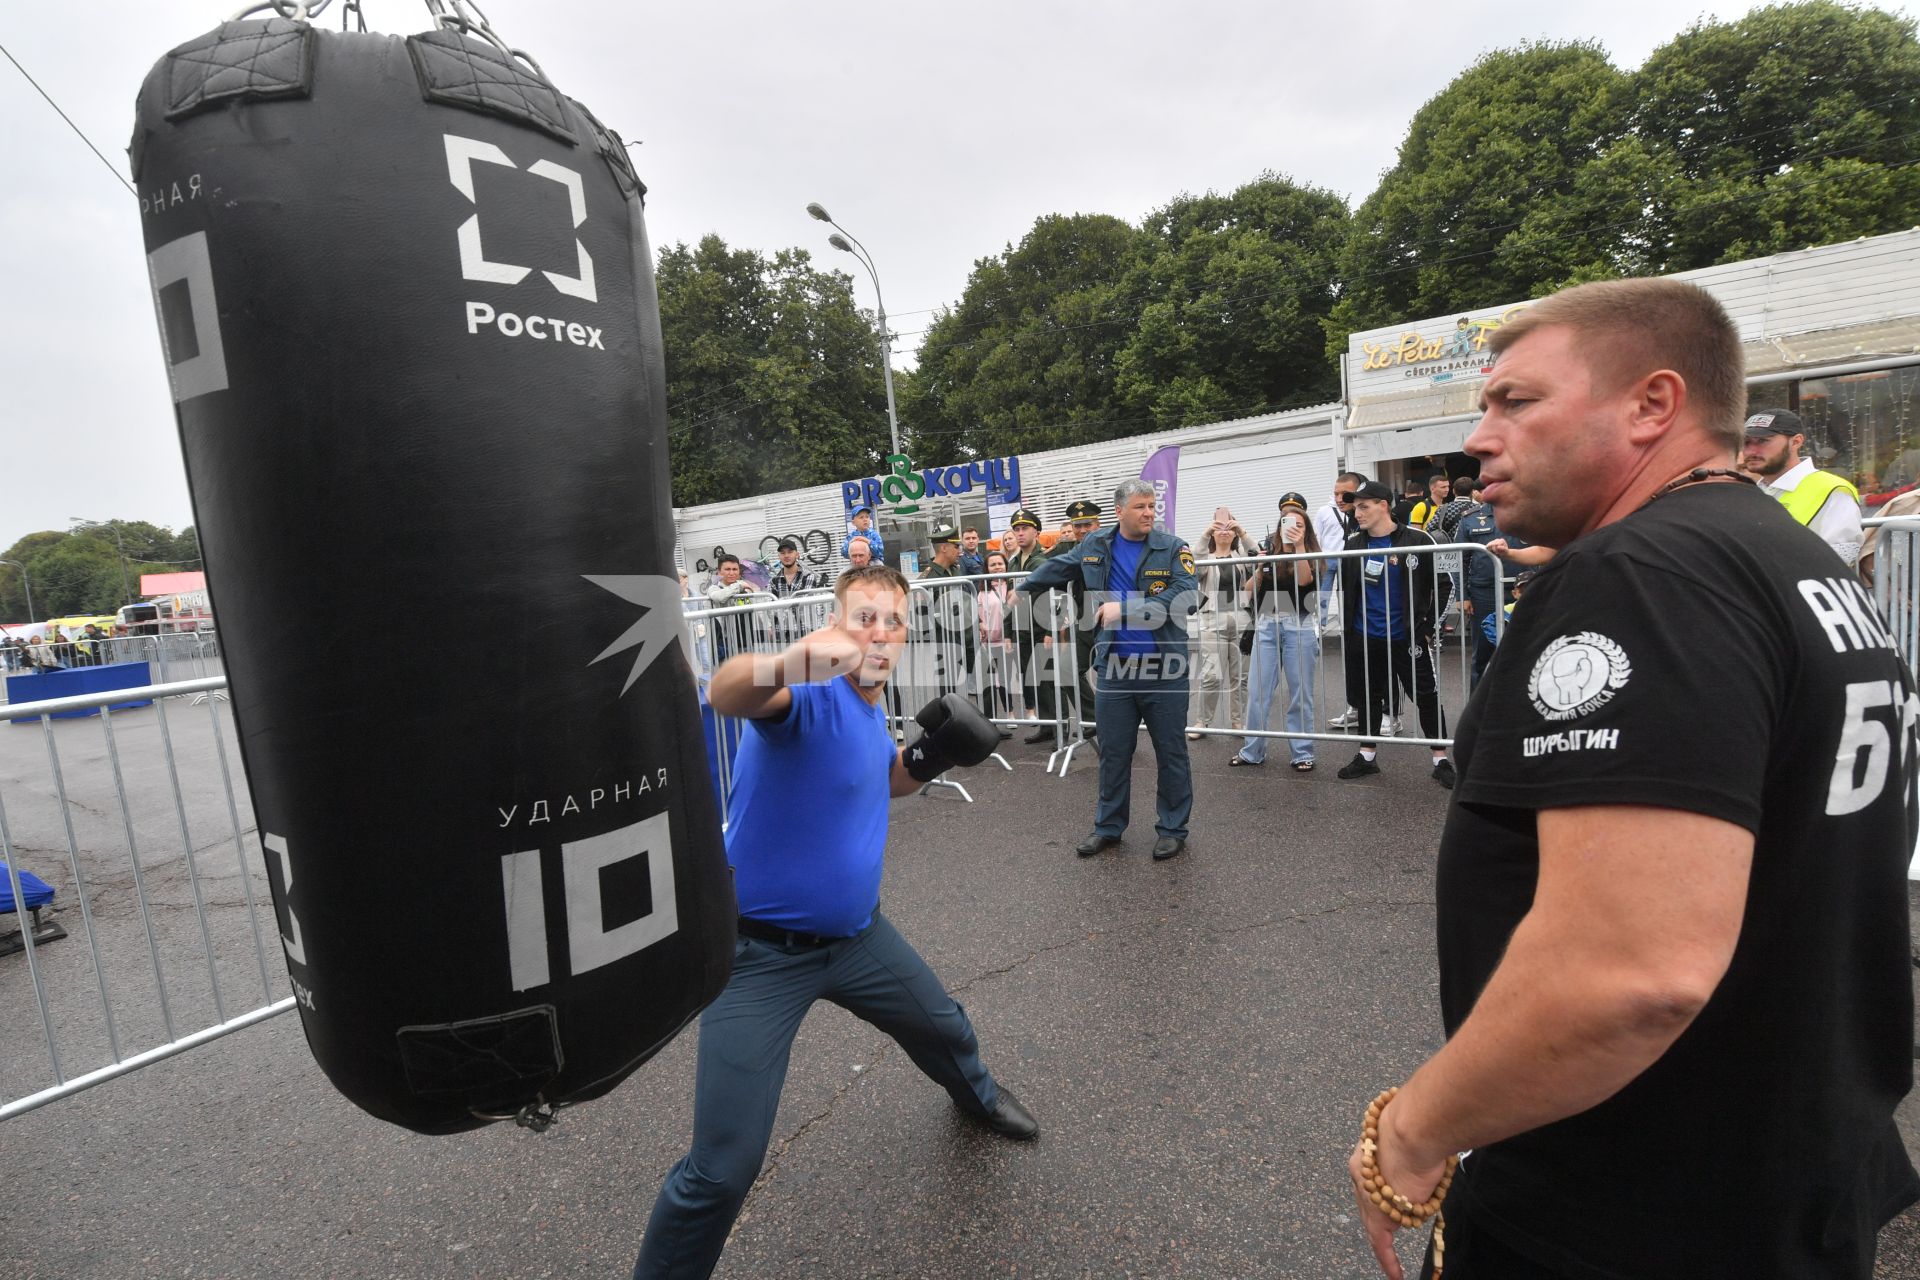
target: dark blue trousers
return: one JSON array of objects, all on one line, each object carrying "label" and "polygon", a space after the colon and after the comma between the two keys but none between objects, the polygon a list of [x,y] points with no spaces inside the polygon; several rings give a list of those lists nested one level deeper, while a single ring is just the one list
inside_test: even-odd
[{"label": "dark blue trousers", "polygon": [[1129,824],[1132,766],[1140,724],[1145,724],[1157,761],[1156,831],[1159,835],[1186,839],[1192,806],[1191,768],[1185,735],[1189,701],[1188,684],[1184,681],[1159,683],[1104,681],[1097,687],[1095,706],[1100,764],[1100,791],[1094,830],[1101,835],[1118,838]]},{"label": "dark blue trousers", "polygon": [[701,1280],[714,1270],[736,1216],[762,1167],[789,1062],[791,1043],[814,1001],[827,999],[891,1035],[921,1070],[948,1091],[958,1106],[975,1115],[988,1115],[998,1103],[998,1088],[980,1060],[976,1037],[963,1008],[948,994],[927,963],[878,911],[869,927],[854,937],[822,947],[785,947],[743,936],[737,943],[731,981],[700,1019],[692,1149],[669,1173],[654,1206],[634,1271],[635,1280]]}]

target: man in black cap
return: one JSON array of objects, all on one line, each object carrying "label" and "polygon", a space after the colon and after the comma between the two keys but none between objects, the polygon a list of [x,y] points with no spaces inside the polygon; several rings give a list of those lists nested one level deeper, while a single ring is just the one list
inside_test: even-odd
[{"label": "man in black cap", "polygon": [[[925,677],[934,695],[964,689],[973,670],[976,653],[976,603],[971,582],[955,581],[928,591],[915,591],[910,599],[910,612],[926,615],[915,631],[932,645],[935,665],[915,673]],[[930,539],[933,563],[921,573],[921,580],[938,582],[960,579],[961,534],[952,524],[940,523],[934,527]],[[1001,728],[1001,737],[1011,737],[1011,730]]]},{"label": "man in black cap", "polygon": [[[1074,649],[1073,672],[1076,678],[1061,685],[1080,713],[1086,736],[1092,739],[1097,733],[1093,708],[1096,696],[1092,676],[1095,628],[1084,607],[1084,591],[1076,579],[1070,589],[1072,615],[1055,618],[1055,643],[1064,643],[1070,630]],[[1080,543],[1099,529],[1102,510],[1097,503],[1083,499],[1069,503],[1059,537],[1048,555],[1048,560],[1061,559],[1074,553]]]},{"label": "man in black cap", "polygon": [[[1344,550],[1374,553],[1341,560],[1342,591],[1347,612],[1343,652],[1349,697],[1357,700],[1366,737],[1354,758],[1336,774],[1345,781],[1379,773],[1376,740],[1397,684],[1415,699],[1424,738],[1442,738],[1445,727],[1439,706],[1433,650],[1436,622],[1435,560],[1432,540],[1425,532],[1396,524],[1392,516],[1392,493],[1384,484],[1369,480],[1356,490],[1354,507],[1359,531],[1348,539]],[[1433,780],[1451,790],[1456,772],[1443,747],[1431,747]]]},{"label": "man in black cap", "polygon": [[[1049,653],[1051,638],[1043,621],[1048,607],[1047,602],[1034,600],[1031,596],[1015,594],[1013,632],[1026,706],[1043,721],[1024,740],[1034,744],[1054,737],[1053,720],[1057,718],[1056,701],[1051,680],[1041,674],[1041,660]],[[1049,555],[1037,542],[1042,523],[1035,512],[1021,507],[1011,518],[1008,535],[1007,568],[1010,573],[1031,574]]]},{"label": "man in black cap", "polygon": [[953,525],[943,523],[935,526],[930,537],[932,564],[922,572],[921,579],[951,578],[960,576],[958,565],[960,558],[960,533]]},{"label": "man in black cap", "polygon": [[[769,577],[769,592],[776,598],[785,599],[809,593],[825,591],[828,585],[823,574],[809,573],[799,562],[799,543],[793,538],[782,538],[777,545],[778,564]],[[801,616],[803,608],[775,612],[772,618],[772,628],[777,642],[786,645],[815,629],[816,624],[814,618]],[[818,621],[824,622],[824,612]]]},{"label": "man in black cap", "polygon": [[1101,508],[1095,503],[1083,499],[1070,503],[1067,507],[1066,518],[1059,532],[1059,538],[1049,556],[1055,556],[1087,537],[1100,526]]},{"label": "man in black cap", "polygon": [[828,585],[823,574],[809,572],[799,562],[799,544],[794,538],[782,538],[777,545],[778,568],[769,575],[769,592],[777,598],[785,598],[810,592],[826,590]]},{"label": "man in black cap", "polygon": [[1850,568],[1856,564],[1863,537],[1860,497],[1856,488],[1842,476],[1815,468],[1812,459],[1800,457],[1805,443],[1805,426],[1797,413],[1783,409],[1767,409],[1754,412],[1745,422],[1742,468],[1758,480],[1762,490],[1780,501],[1794,518],[1824,539]]}]

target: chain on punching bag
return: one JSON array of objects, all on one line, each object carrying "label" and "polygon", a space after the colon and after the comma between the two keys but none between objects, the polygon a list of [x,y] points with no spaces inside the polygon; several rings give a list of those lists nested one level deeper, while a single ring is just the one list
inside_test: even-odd
[{"label": "chain on punching bag", "polygon": [[233,706],[293,986],[313,1054],[341,1092],[374,1115],[420,1132],[451,1132],[600,1095],[658,1050],[726,984],[736,910],[708,776],[675,579],[657,303],[637,181],[620,140],[531,65],[456,22],[408,39],[321,30],[300,19],[230,21],[162,58],[141,88],[132,148],[154,295],[199,535],[218,606]]}]

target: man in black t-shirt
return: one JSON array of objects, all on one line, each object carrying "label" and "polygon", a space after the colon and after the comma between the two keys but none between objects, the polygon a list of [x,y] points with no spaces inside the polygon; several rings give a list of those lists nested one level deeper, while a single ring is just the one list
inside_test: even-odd
[{"label": "man in black t-shirt", "polygon": [[1579,1278],[1870,1277],[1879,1227],[1920,1195],[1892,1116],[1913,1078],[1906,870],[1920,822],[1915,790],[1920,698],[1869,598],[1816,536],[1732,469],[1744,401],[1740,339],[1722,307],[1697,287],[1669,279],[1586,284],[1534,305],[1494,333],[1484,416],[1467,441],[1503,530],[1560,551],[1537,575],[1463,716],[1456,741],[1457,787],[1440,847],[1436,899],[1442,1013],[1450,1041],[1388,1101],[1352,1164],[1363,1219],[1384,1272],[1397,1278],[1388,1219],[1359,1176],[1364,1163],[1416,1206],[1436,1192],[1451,1153],[1466,1154],[1444,1203],[1445,1280],[1524,1275]]},{"label": "man in black t-shirt", "polygon": [[1411,524],[1414,510],[1426,500],[1427,488],[1427,480],[1423,477],[1409,475],[1404,482],[1401,498],[1392,504],[1391,509],[1393,520],[1396,525],[1406,527]]}]

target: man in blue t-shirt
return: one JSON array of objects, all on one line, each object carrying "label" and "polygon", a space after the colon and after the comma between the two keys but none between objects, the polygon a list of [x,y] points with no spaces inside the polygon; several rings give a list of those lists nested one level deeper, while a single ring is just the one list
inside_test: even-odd
[{"label": "man in blue t-shirt", "polygon": [[[1423,738],[1443,738],[1445,727],[1439,706],[1433,648],[1438,607],[1432,539],[1422,531],[1395,523],[1389,488],[1376,481],[1366,481],[1356,490],[1354,508],[1358,531],[1346,541],[1345,550],[1371,553],[1341,559],[1342,592],[1347,613],[1343,652],[1349,698],[1361,712],[1365,738],[1355,756],[1336,776],[1346,781],[1377,774],[1377,738],[1396,684],[1412,696],[1418,710]],[[1456,773],[1443,745],[1431,745],[1432,778],[1451,790]]]},{"label": "man in blue t-shirt", "polygon": [[877,565],[844,573],[836,585],[836,619],[777,654],[741,654],[720,667],[707,688],[713,710],[748,723],[736,761],[726,840],[741,914],[731,980],[700,1020],[692,1150],[670,1170],[653,1210],[634,1272],[635,1280],[708,1277],[765,1156],[794,1037],[813,1002],[826,998],[885,1031],[970,1115],[1005,1137],[1027,1139],[1039,1132],[1033,1116],[982,1065],[972,1024],[929,967],[877,908],[890,798],[910,794],[954,764],[979,764],[999,745],[998,731],[957,693],[933,701],[915,717],[925,733],[896,750],[882,699],[905,642],[908,583],[895,569]]}]

